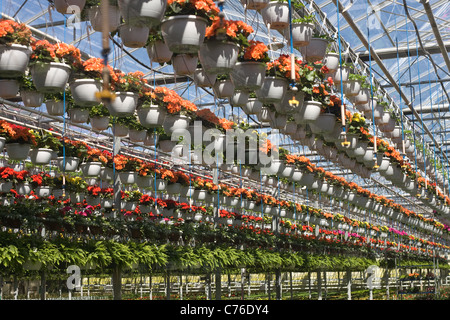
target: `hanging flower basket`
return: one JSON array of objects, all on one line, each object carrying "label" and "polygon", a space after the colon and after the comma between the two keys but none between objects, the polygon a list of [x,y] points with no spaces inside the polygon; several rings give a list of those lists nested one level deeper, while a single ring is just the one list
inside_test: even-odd
[{"label": "hanging flower basket", "polygon": [[305,52],[306,60],[310,62],[321,61],[322,61],[325,56],[327,48],[329,43],[327,39],[319,38],[312,37],[309,43],[305,48]]},{"label": "hanging flower basket", "polygon": [[0,97],[6,99],[8,99],[16,97],[18,92],[19,92],[19,82],[15,79],[0,79]]},{"label": "hanging flower basket", "polygon": [[264,63],[259,62],[247,61],[237,62],[230,75],[232,81],[234,85],[236,90],[254,91],[260,89],[265,79],[265,71],[266,67]]},{"label": "hanging flower basket", "polygon": [[270,0],[240,0],[240,1],[242,5],[246,6],[247,9],[256,10],[260,10],[264,8],[269,4]]},{"label": "hanging flower basket", "polygon": [[[303,47],[307,46],[310,42],[312,37],[314,25],[310,23],[292,23],[292,42],[294,47]],[[288,43],[290,44],[290,32],[289,27],[288,27],[283,30],[283,34]]]},{"label": "hanging flower basket", "polygon": [[176,16],[171,16],[164,19],[161,23],[161,31],[165,42],[173,53],[196,53],[199,51],[200,47],[204,40],[207,26],[207,20],[202,17],[194,15],[180,15]]},{"label": "hanging flower basket", "polygon": [[171,183],[167,184],[166,192],[171,195],[176,195],[181,193],[182,185],[179,183]]},{"label": "hanging flower basket", "polygon": [[271,112],[269,113],[270,121],[269,119],[270,126],[274,129],[282,129],[286,126],[287,120],[287,116],[282,114],[279,114],[275,112]]},{"label": "hanging flower basket", "polygon": [[68,112],[70,120],[74,123],[87,123],[89,119],[89,110],[85,108],[72,108],[68,110]]},{"label": "hanging flower basket", "polygon": [[345,83],[349,81],[349,76],[351,71],[349,67],[339,67],[334,74],[333,79],[336,84],[337,88],[340,88],[340,82]]},{"label": "hanging flower basket", "polygon": [[83,176],[88,177],[96,177],[100,175],[102,164],[101,162],[88,162],[80,164],[80,168],[83,175]]},{"label": "hanging flower basket", "polygon": [[287,3],[272,1],[268,5],[261,9],[261,13],[263,20],[266,25],[270,25],[270,29],[276,30],[280,31],[286,28],[289,24],[289,6]]},{"label": "hanging flower basket", "polygon": [[100,173],[100,179],[104,181],[110,181],[114,180],[114,175],[113,168],[106,167],[102,167]]},{"label": "hanging flower basket", "polygon": [[116,96],[114,100],[109,104],[107,106],[109,113],[113,116],[120,117],[124,117],[128,116],[133,115],[136,109],[139,97],[138,93],[130,92],[115,92]]},{"label": "hanging flower basket", "polygon": [[153,185],[153,177],[149,175],[145,176],[142,176],[138,174],[137,176],[136,174],[136,183],[139,188],[151,188]]},{"label": "hanging flower basket", "polygon": [[37,196],[42,198],[46,198],[50,196],[51,194],[52,188],[48,186],[40,186],[35,189],[35,191]]},{"label": "hanging flower basket", "polygon": [[7,143],[5,146],[9,159],[14,160],[24,160],[28,158],[29,153],[31,146],[30,144],[24,143]]},{"label": "hanging flower basket", "polygon": [[323,134],[330,133],[333,131],[336,124],[336,117],[334,114],[330,113],[321,113],[315,121],[313,121],[309,122],[310,127],[312,132],[316,134]]},{"label": "hanging flower basket", "polygon": [[213,40],[205,41],[200,47],[198,55],[202,68],[208,72],[226,74],[232,70],[236,64],[238,57],[239,49],[238,45],[232,42],[225,42]]},{"label": "hanging flower basket", "polygon": [[303,108],[299,110],[299,117],[303,122],[304,123],[309,123],[314,122],[318,119],[321,114],[322,106],[321,102],[313,101],[305,101],[303,105]]},{"label": "hanging flower basket", "polygon": [[101,91],[101,83],[99,80],[91,79],[76,79],[69,84],[71,92],[75,105],[82,107],[90,107],[100,104],[96,96],[97,92]]},{"label": "hanging flower basket", "polygon": [[353,99],[353,103],[357,105],[360,104],[364,104],[369,103],[370,99],[370,89],[362,88],[360,91]]},{"label": "hanging flower basket", "polygon": [[182,114],[179,114],[175,115],[167,115],[164,121],[163,126],[164,130],[166,134],[170,135],[176,132],[181,132],[184,130],[188,130],[191,119],[187,116]]},{"label": "hanging flower basket", "polygon": [[[359,81],[357,80],[348,80],[348,81],[343,83],[343,90],[344,94],[348,97],[354,97],[359,94],[361,87],[361,85]],[[340,90],[340,85],[338,85],[338,90]]]},{"label": "hanging flower basket", "polygon": [[38,148],[36,149],[32,149],[29,154],[31,162],[36,165],[40,165],[49,164],[52,159],[53,151],[52,149],[44,148]]},{"label": "hanging flower basket", "polygon": [[30,56],[32,51],[28,46],[17,44],[13,44],[9,45],[1,44],[0,47],[0,77],[7,78],[16,78],[24,75],[27,68]]},{"label": "hanging flower basket", "polygon": [[329,52],[324,56],[323,63],[329,70],[329,72],[327,73],[331,74],[335,72],[338,68],[340,64],[340,58],[339,53]]},{"label": "hanging flower basket", "polygon": [[[17,184],[16,189],[17,193],[21,195],[26,195],[30,194],[32,189],[31,185],[27,182],[21,182]],[[11,189],[12,188],[8,189],[11,190]]]},{"label": "hanging flower basket", "polygon": [[195,71],[193,76],[195,84],[199,87],[213,87],[216,81],[217,74],[214,72],[207,72],[203,69],[198,67]]},{"label": "hanging flower basket", "polygon": [[129,137],[130,141],[137,143],[139,142],[143,142],[146,136],[147,132],[144,130],[129,129]]},{"label": "hanging flower basket", "polygon": [[[87,10],[90,23],[93,29],[98,32],[102,32],[103,21],[103,17],[102,13],[101,6],[93,6]],[[113,32],[116,31],[120,23],[121,14],[117,6],[109,5],[108,10],[108,20],[109,32]]]},{"label": "hanging flower basket", "polygon": [[45,101],[46,109],[46,110],[49,115],[56,116],[60,116],[64,115],[65,111],[64,105],[64,101],[60,101],[49,100]]},{"label": "hanging flower basket", "polygon": [[146,26],[135,26],[124,24],[118,27],[120,37],[124,46],[131,48],[140,48],[145,46],[147,42],[149,35],[150,29]]},{"label": "hanging flower basket", "polygon": [[114,125],[113,123],[112,129],[114,136],[119,137],[125,137],[127,136],[129,132],[129,128],[126,126],[120,123],[115,123]]},{"label": "hanging flower basket", "polygon": [[258,120],[261,122],[268,123],[270,120],[270,109],[267,107],[263,105],[260,111],[257,115]]},{"label": "hanging flower basket", "polygon": [[21,91],[20,94],[23,103],[25,107],[29,107],[33,108],[40,107],[43,103],[44,98],[44,94],[42,92],[34,91]]},{"label": "hanging flower basket", "polygon": [[13,182],[11,181],[1,181],[0,184],[0,192],[4,193],[9,192],[10,192],[10,191],[13,187]]},{"label": "hanging flower basket", "polygon": [[154,128],[162,126],[165,120],[167,113],[165,110],[157,105],[151,105],[148,107],[139,107],[137,110],[137,114],[141,125],[147,128]]},{"label": "hanging flower basket", "polygon": [[118,3],[121,15],[126,22],[131,25],[135,25],[139,26],[144,25],[151,27],[157,26],[160,24],[166,10],[167,1],[161,0],[119,0]]},{"label": "hanging flower basket", "polygon": [[136,172],[119,172],[120,183],[128,185],[130,184],[134,184],[136,181]]},{"label": "hanging flower basket", "polygon": [[63,63],[51,62],[46,63],[37,63],[32,65],[30,69],[31,76],[34,84],[38,91],[45,93],[56,93],[60,92],[64,90],[69,78],[71,71],[70,65]]},{"label": "hanging flower basket", "polygon": [[234,89],[235,89],[233,82],[229,79],[225,80],[216,80],[216,81],[214,85],[214,92],[218,98],[222,99],[232,97],[234,93]]},{"label": "hanging flower basket", "polygon": [[57,160],[57,165],[60,171],[71,172],[75,172],[78,168],[79,160],[80,162],[79,158],[73,157],[58,157]]},{"label": "hanging flower basket", "polygon": [[245,114],[246,113],[248,115],[255,115],[259,114],[263,106],[263,103],[256,98],[249,98],[246,104],[241,107]]},{"label": "hanging flower basket", "polygon": [[197,55],[189,54],[177,54],[172,57],[172,66],[176,75],[190,75],[194,73],[197,68],[198,61],[198,57]]},{"label": "hanging flower basket", "polygon": [[261,88],[256,91],[256,95],[260,101],[266,104],[281,102],[286,94],[289,85],[288,81],[284,78],[272,77],[266,77]]},{"label": "hanging flower basket", "polygon": [[84,8],[86,1],[87,0],[54,0],[53,3],[55,7],[56,11],[57,11],[62,14],[68,14],[81,13],[81,12]]},{"label": "hanging flower basket", "polygon": [[161,40],[157,40],[147,46],[147,52],[150,59],[153,62],[163,64],[161,63],[166,63],[170,61],[173,55],[173,53],[169,48],[165,42]]},{"label": "hanging flower basket", "polygon": [[101,131],[107,130],[109,128],[110,118],[111,117],[105,116],[96,116],[90,118],[89,121],[91,125],[91,126],[94,130]]},{"label": "hanging flower basket", "polygon": [[159,141],[159,148],[160,148],[162,152],[169,153],[171,153],[173,149],[177,144],[177,142],[176,141],[166,140],[163,140]]}]

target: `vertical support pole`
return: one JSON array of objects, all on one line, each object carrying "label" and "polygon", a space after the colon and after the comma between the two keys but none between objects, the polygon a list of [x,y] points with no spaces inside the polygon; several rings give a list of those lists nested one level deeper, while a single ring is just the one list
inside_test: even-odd
[{"label": "vertical support pole", "polygon": [[113,268],[112,280],[113,292],[113,299],[116,300],[121,300],[122,298],[121,294],[122,278],[122,271],[120,266],[119,265],[115,265]]},{"label": "vertical support pole", "polygon": [[352,281],[351,277],[352,278],[351,270],[347,270],[347,300],[352,300],[351,293]]},{"label": "vertical support pole", "polygon": [[318,294],[318,300],[322,300],[322,282],[321,271],[317,271],[317,284],[318,288],[317,286]]},{"label": "vertical support pole", "polygon": [[215,294],[215,300],[221,300],[222,290],[221,272],[222,271],[218,268],[216,271],[215,276],[215,289],[216,287]]},{"label": "vertical support pole", "polygon": [[42,300],[46,300],[46,272],[44,268],[41,272],[41,276],[40,293],[40,299]]}]

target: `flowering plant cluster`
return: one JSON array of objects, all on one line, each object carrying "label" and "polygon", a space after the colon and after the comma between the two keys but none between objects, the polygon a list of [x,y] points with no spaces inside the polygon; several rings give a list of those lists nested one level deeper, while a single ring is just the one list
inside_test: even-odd
[{"label": "flowering plant cluster", "polygon": [[30,57],[30,64],[37,63],[48,63],[50,62],[65,63],[69,65],[73,68],[79,68],[82,66],[81,53],[77,47],[63,43],[59,43],[53,44],[46,40],[37,40],[31,44],[33,52]]},{"label": "flowering plant cluster", "polygon": [[6,19],[0,19],[0,44],[7,44],[5,45],[18,44],[28,46],[35,40],[32,36],[31,30],[23,23],[18,23],[12,20]]},{"label": "flowering plant cluster", "polygon": [[0,120],[0,137],[4,137],[6,139],[6,143],[16,143],[36,145],[36,139],[34,135],[31,130],[23,126],[13,124],[8,122],[4,120]]},{"label": "flowering plant cluster", "polygon": [[193,103],[187,100],[182,98],[174,91],[165,87],[157,87],[153,90],[159,105],[165,108],[169,114],[175,114],[194,115],[197,110],[197,106]]},{"label": "flowering plant cluster", "polygon": [[206,108],[196,111],[196,117],[204,121],[203,125],[206,127],[213,127],[218,129],[223,132],[225,132],[236,127],[236,125],[233,121],[222,118],[217,117],[214,113],[210,111],[211,110]]},{"label": "flowering plant cluster", "polygon": [[249,44],[242,50],[241,48],[238,59],[240,61],[249,61],[268,63],[270,60],[268,53],[269,49],[268,48],[264,43],[260,41],[251,40],[247,43]]},{"label": "flowering plant cluster", "polygon": [[216,40],[234,42],[239,46],[243,48],[248,47],[249,43],[247,39],[250,34],[254,31],[252,27],[242,21],[236,20],[227,20],[215,17],[211,25],[206,28],[205,38],[208,40]]},{"label": "flowering plant cluster", "polygon": [[167,8],[165,14],[166,17],[170,16],[183,15],[195,15],[209,20],[213,20],[218,14],[220,10],[212,0],[167,0]]}]

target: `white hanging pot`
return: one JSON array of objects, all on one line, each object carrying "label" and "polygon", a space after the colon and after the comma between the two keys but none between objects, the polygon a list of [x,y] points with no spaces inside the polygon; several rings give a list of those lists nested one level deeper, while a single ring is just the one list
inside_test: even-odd
[{"label": "white hanging pot", "polygon": [[198,61],[198,57],[197,55],[187,54],[177,54],[172,57],[172,66],[176,75],[190,75],[194,73],[197,68]]},{"label": "white hanging pot", "polygon": [[[312,37],[314,25],[309,23],[292,23],[292,42],[294,47],[303,47],[307,46],[310,42]],[[289,27],[288,27],[283,30],[283,35],[289,44],[290,44],[290,32]]]},{"label": "white hanging pot", "polygon": [[100,175],[102,164],[101,162],[87,162],[85,163],[81,163],[80,166],[81,171],[84,177],[95,177]]},{"label": "white hanging pot", "polygon": [[163,127],[166,134],[172,134],[176,132],[178,132],[182,133],[183,130],[188,130],[191,119],[187,116],[185,115],[180,114],[176,115],[167,115],[164,121]]},{"label": "white hanging pot", "polygon": [[265,77],[263,84],[260,89],[256,90],[256,95],[261,102],[271,104],[269,103],[274,103],[281,102],[286,94],[289,84],[287,80],[283,78],[273,77]]},{"label": "white hanging pot", "polygon": [[136,182],[136,172],[119,172],[119,178],[121,183],[126,185],[133,184]]},{"label": "white hanging pot", "polygon": [[57,165],[60,171],[70,172],[74,172],[78,169],[79,159],[80,158],[72,157],[58,157],[57,160]]},{"label": "white hanging pot", "polygon": [[396,123],[394,119],[390,118],[389,118],[388,122],[384,124],[380,124],[379,126],[379,130],[384,133],[389,133],[393,131],[395,127]]},{"label": "white hanging pot", "polygon": [[31,145],[30,144],[20,143],[8,143],[5,145],[8,156],[10,160],[24,160],[28,158],[29,153]]},{"label": "white hanging pot", "polygon": [[153,146],[157,145],[159,141],[159,137],[158,134],[152,134],[148,132],[147,132],[146,136],[144,140],[144,145],[147,146]]},{"label": "white hanging pot", "polygon": [[275,129],[283,129],[286,125],[287,121],[287,117],[286,115],[278,114],[275,112],[269,112],[269,122],[272,128]]},{"label": "white hanging pot", "polygon": [[170,61],[173,55],[173,53],[169,48],[165,42],[161,40],[157,40],[147,46],[147,52],[150,59],[153,62],[163,64],[161,63],[166,63]]},{"label": "white hanging pot", "polygon": [[167,183],[166,191],[167,193],[173,195],[180,194],[182,187],[183,186],[179,183],[169,183],[168,185]]},{"label": "white hanging pot", "polygon": [[31,150],[29,156],[30,154],[30,159],[32,163],[36,165],[40,165],[49,164],[52,159],[53,151],[52,149],[44,148],[37,148]]},{"label": "white hanging pot", "polygon": [[255,10],[260,10],[264,8],[269,4],[270,0],[240,0],[241,4],[245,6],[247,10],[248,9]]},{"label": "white hanging pot", "polygon": [[145,25],[149,27],[153,27],[159,25],[164,16],[165,10],[166,12],[167,1],[161,0],[119,0],[118,3],[121,14],[123,18],[128,24],[140,26]]},{"label": "white hanging pot", "polygon": [[[358,95],[361,89],[361,85],[359,81],[355,80],[348,80],[348,81],[343,83],[343,90],[344,94],[348,97],[354,97]],[[340,91],[340,87],[338,84],[338,88]]]},{"label": "white hanging pot", "polygon": [[207,72],[203,69],[201,68],[197,68],[194,73],[193,76],[195,84],[199,87],[213,87],[216,81],[217,74],[214,72]]},{"label": "white hanging pot", "polygon": [[236,64],[238,58],[239,48],[236,44],[232,42],[228,42],[218,41],[213,40],[211,41],[205,41],[201,46],[198,54],[199,58],[202,68],[209,72],[224,74],[227,74],[232,71],[232,70]]},{"label": "white hanging pot", "polygon": [[28,65],[30,54],[31,56],[32,51],[30,47],[18,44],[10,44],[12,45],[0,44],[0,77],[5,78],[16,78],[24,75]]},{"label": "white hanging pot", "polygon": [[87,123],[89,119],[89,109],[83,108],[72,108],[68,110],[69,117],[72,122],[75,123]]},{"label": "white hanging pot", "polygon": [[260,111],[257,115],[258,120],[261,122],[269,122],[270,120],[270,109],[268,107],[264,106],[260,109]]},{"label": "white hanging pot", "polygon": [[46,110],[49,115],[56,116],[60,116],[64,115],[65,111],[64,105],[64,101],[59,101],[47,100],[46,102],[45,100]]},{"label": "white hanging pot", "polygon": [[[17,193],[21,195],[26,195],[30,194],[32,189],[30,184],[27,182],[21,182],[17,184],[16,189]],[[8,191],[12,189],[10,187],[10,189]]]},{"label": "white hanging pot", "polygon": [[4,99],[16,98],[18,91],[19,93],[19,82],[15,79],[0,79],[0,97]]},{"label": "white hanging pot", "polygon": [[57,11],[62,14],[68,14],[81,13],[81,12],[84,8],[86,1],[87,0],[54,0],[53,3],[55,7],[56,11]]},{"label": "white hanging pot", "polygon": [[333,79],[336,84],[337,88],[340,88],[340,82],[345,83],[349,81],[350,69],[351,68],[345,67],[339,67],[334,74]]},{"label": "white hanging pot", "polygon": [[37,90],[44,93],[58,93],[64,90],[68,80],[71,72],[71,68],[68,64],[62,63],[51,62],[49,63],[40,63],[32,65],[30,69],[31,76],[34,84]]},{"label": "white hanging pot", "polygon": [[177,144],[177,142],[176,141],[166,140],[162,140],[160,141],[159,142],[159,147],[161,151],[167,153],[171,153],[173,149]]},{"label": "white hanging pot", "polygon": [[304,121],[309,123],[314,122],[318,119],[321,113],[322,108],[322,104],[320,102],[312,101],[305,101],[302,108],[299,113]]},{"label": "white hanging pot", "polygon": [[104,181],[110,181],[114,180],[114,172],[113,168],[107,167],[102,167],[100,173],[100,179]]},{"label": "white hanging pot", "polygon": [[214,92],[218,98],[225,99],[223,98],[228,98],[233,96],[235,87],[232,81],[228,79],[229,80],[217,80],[214,85]]},{"label": "white hanging pot", "polygon": [[124,125],[120,123],[114,123],[112,127],[113,135],[116,137],[125,137],[127,136],[129,132],[129,128]]},{"label": "white hanging pot", "polygon": [[139,97],[138,93],[130,92],[115,92],[116,98],[110,103],[107,106],[109,112],[112,116],[121,117],[126,117],[134,114],[136,109]]},{"label": "white hanging pot", "polygon": [[110,121],[110,117],[108,116],[96,116],[90,118],[89,121],[93,129],[99,131],[103,131],[108,129]]},{"label": "white hanging pot", "polygon": [[207,26],[207,20],[199,16],[191,15],[179,15],[175,16],[172,16],[165,19],[161,22],[161,31],[165,42],[173,53],[197,53],[204,40]]},{"label": "white hanging pot", "polygon": [[340,64],[340,60],[339,53],[330,53],[332,52],[325,54],[323,61],[322,61],[324,65],[325,66],[329,69],[329,73],[331,73],[335,72],[338,68]]},{"label": "white hanging pot", "polygon": [[137,110],[137,114],[141,125],[147,128],[154,128],[162,126],[166,117],[167,113],[163,108],[157,105],[152,105],[148,107],[139,107]]},{"label": "white hanging pot", "polygon": [[254,91],[260,89],[265,79],[265,72],[266,66],[264,63],[249,61],[243,62],[237,62],[230,75],[236,90]]},{"label": "white hanging pot", "polygon": [[9,192],[10,192],[10,191],[13,187],[13,182],[11,181],[1,181],[0,184],[0,192],[4,193]]},{"label": "white hanging pot", "polygon": [[242,90],[235,90],[232,96],[229,100],[230,104],[234,107],[241,107],[241,108],[246,105],[250,98],[249,97],[250,93],[246,91]]},{"label": "white hanging pot", "polygon": [[97,80],[93,79],[76,79],[69,84],[71,92],[75,105],[82,107],[91,107],[99,104],[96,94],[101,90],[101,82]]},{"label": "white hanging pot", "polygon": [[148,26],[135,26],[124,24],[118,27],[119,34],[121,39],[124,46],[131,48],[140,48],[145,46],[147,42],[149,35],[150,30]]},{"label": "white hanging pot", "polygon": [[321,38],[316,38],[312,37],[309,43],[305,48],[306,49],[302,49],[302,52],[305,52],[306,60],[310,62],[321,61],[322,61],[326,53],[326,50],[328,46],[328,40]]},{"label": "white hanging pot", "polygon": [[23,103],[25,107],[30,107],[34,108],[39,107],[43,104],[44,96],[44,94],[40,92],[36,91],[21,91],[20,94]]},{"label": "white hanging pot", "polygon": [[151,188],[153,185],[153,178],[151,175],[143,176],[136,174],[135,179],[135,181],[138,187],[141,188]]},{"label": "white hanging pot", "polygon": [[49,197],[51,194],[51,187],[47,186],[40,186],[35,189],[35,191],[37,196],[43,198]]},{"label": "white hanging pot", "polygon": [[257,99],[255,98],[249,98],[246,104],[241,107],[245,114],[246,113],[248,115],[256,115],[260,113],[262,109],[263,105],[263,103]]},{"label": "white hanging pot", "polygon": [[140,130],[130,129],[129,132],[129,137],[130,141],[135,142],[143,142],[146,136],[147,132],[144,130]]},{"label": "white hanging pot", "polygon": [[297,124],[295,122],[291,121],[287,121],[285,126],[283,130],[282,130],[285,135],[292,135],[296,133],[297,129]]},{"label": "white hanging pot", "polygon": [[312,132],[318,134],[329,133],[333,131],[336,124],[336,117],[334,114],[330,113],[321,113],[315,121],[313,121],[309,122],[310,127]]},{"label": "white hanging pot", "polygon": [[[89,21],[93,29],[98,32],[102,32],[103,20],[103,16],[101,6],[94,6],[87,9]],[[118,7],[113,5],[109,5],[108,10],[108,14],[107,21],[108,19],[109,32],[114,32],[118,27],[120,23],[120,19],[121,15]]]},{"label": "white hanging pot", "polygon": [[281,31],[286,28],[289,24],[290,19],[289,10],[289,6],[287,3],[272,1],[262,9],[261,8],[261,13],[263,20],[266,25],[270,25],[270,29],[277,30]]},{"label": "white hanging pot", "polygon": [[369,103],[370,99],[370,90],[366,88],[364,88],[360,90],[360,92],[354,97],[353,98],[353,103],[356,105],[361,104],[365,104]]}]

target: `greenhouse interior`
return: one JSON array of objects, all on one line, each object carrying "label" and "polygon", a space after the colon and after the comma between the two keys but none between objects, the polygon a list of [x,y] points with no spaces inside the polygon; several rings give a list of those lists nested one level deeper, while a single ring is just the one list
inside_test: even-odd
[{"label": "greenhouse interior", "polygon": [[450,1],[444,0],[9,0],[0,0],[0,300],[448,300],[450,289],[449,259],[450,219],[449,125],[450,37]]}]

